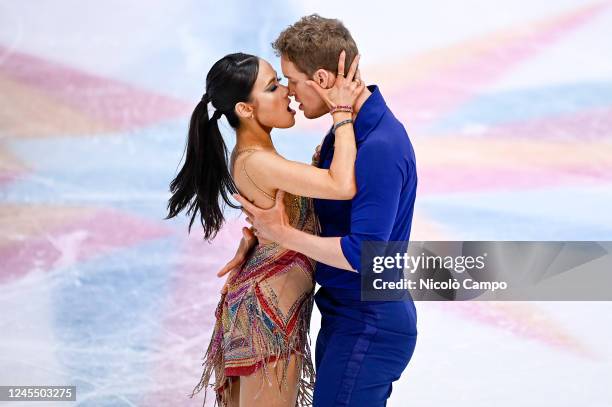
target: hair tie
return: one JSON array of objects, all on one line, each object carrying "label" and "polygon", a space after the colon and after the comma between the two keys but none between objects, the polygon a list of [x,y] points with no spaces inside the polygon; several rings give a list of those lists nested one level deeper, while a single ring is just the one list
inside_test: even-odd
[{"label": "hair tie", "polygon": [[[211,100],[210,96],[206,93],[205,93],[202,98],[202,102],[206,105],[206,110],[208,107],[208,103],[212,101]],[[219,109],[216,109],[212,116],[210,120],[217,120],[221,117],[222,113]]]},{"label": "hair tie", "polygon": [[219,109],[216,109],[214,113],[211,118],[211,120],[217,120],[221,117],[222,113]]}]

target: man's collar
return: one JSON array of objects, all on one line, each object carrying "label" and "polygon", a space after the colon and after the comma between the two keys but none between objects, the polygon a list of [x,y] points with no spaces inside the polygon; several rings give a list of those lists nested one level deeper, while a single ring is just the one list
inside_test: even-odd
[{"label": "man's collar", "polygon": [[371,94],[365,101],[361,107],[355,119],[354,126],[356,141],[358,143],[362,142],[378,123],[387,109],[386,103],[377,85],[372,85],[367,87]]},{"label": "man's collar", "polygon": [[[377,85],[371,85],[367,87],[371,94],[364,102],[359,111],[353,123],[356,141],[357,143],[361,143],[378,123],[387,108],[386,103]],[[327,133],[333,137],[333,133],[331,131],[333,125]]]}]

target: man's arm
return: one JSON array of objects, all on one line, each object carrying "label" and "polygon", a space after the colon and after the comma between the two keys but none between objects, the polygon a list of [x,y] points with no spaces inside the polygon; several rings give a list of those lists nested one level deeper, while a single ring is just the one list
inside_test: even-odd
[{"label": "man's arm", "polygon": [[299,252],[317,261],[339,268],[354,271],[342,252],[340,245],[340,237],[319,237],[293,228],[290,224],[284,207],[284,191],[278,190],[276,196],[275,205],[269,209],[261,209],[254,205],[239,194],[233,195],[241,204],[247,216],[246,220],[253,225],[253,233],[259,238],[276,242],[285,248]]},{"label": "man's arm", "polygon": [[319,262],[338,268],[351,271],[355,271],[349,263],[343,253],[340,242],[341,237],[322,237],[314,235],[289,227],[279,239],[279,244],[288,249],[299,252]]},{"label": "man's arm", "polygon": [[388,241],[395,221],[400,197],[403,178],[397,153],[392,145],[381,143],[361,146],[355,166],[358,192],[352,203],[351,220],[351,233],[342,237],[318,237],[292,228],[288,221],[283,204],[283,191],[278,191],[275,205],[266,211],[258,208],[239,195],[233,195],[243,206],[247,216],[247,221],[255,227],[255,235],[265,239],[277,242],[287,249],[297,251],[320,262],[345,270],[360,271],[361,265],[361,242],[366,241]]}]

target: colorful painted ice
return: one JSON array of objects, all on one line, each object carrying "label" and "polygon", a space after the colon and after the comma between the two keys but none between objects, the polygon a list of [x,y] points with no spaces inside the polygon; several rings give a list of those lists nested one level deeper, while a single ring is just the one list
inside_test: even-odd
[{"label": "colorful painted ice", "polygon": [[[392,110],[405,124],[415,147],[419,172],[419,190],[412,238],[416,240],[612,240],[612,41],[612,6],[611,2],[440,1],[430,5],[384,1],[347,4],[336,2],[273,2],[263,7],[258,3],[228,2],[221,10],[216,3],[185,0],[168,5],[161,2],[104,2],[88,5],[65,1],[1,3],[0,8],[0,355],[0,385],[77,385],[77,406],[197,406],[203,401],[187,397],[199,378],[200,359],[209,338],[221,282],[214,273],[233,253],[244,221],[228,210],[228,224],[211,245],[203,241],[197,226],[187,236],[187,218],[164,220],[169,184],[182,157],[189,113],[203,92],[204,75],[212,63],[227,52],[244,51],[263,56],[280,67],[269,45],[279,31],[302,15],[314,12],[344,20],[361,46],[363,78],[379,85]],[[526,405],[583,406],[612,405],[612,390],[606,386],[611,370],[612,305],[604,303],[418,303],[420,337],[412,363],[394,389],[390,405],[440,406]],[[295,128],[272,133],[279,150],[289,158],[307,162],[330,124],[325,118],[313,122],[300,118]],[[316,313],[311,327],[314,338],[320,322]]]}]

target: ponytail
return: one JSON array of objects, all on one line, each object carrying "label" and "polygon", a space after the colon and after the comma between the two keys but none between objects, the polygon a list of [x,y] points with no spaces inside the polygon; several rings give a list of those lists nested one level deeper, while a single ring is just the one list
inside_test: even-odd
[{"label": "ponytail", "polygon": [[229,196],[237,191],[229,170],[227,148],[219,129],[217,122],[222,113],[217,109],[210,119],[208,112],[209,97],[206,93],[194,110],[190,120],[184,165],[176,177],[170,184],[170,191],[172,195],[167,205],[168,211],[167,219],[174,217],[187,206],[187,216],[191,215],[188,231],[189,233],[198,211],[200,212],[200,221],[204,230],[204,238],[209,241],[214,238],[224,222],[223,208],[220,198],[229,206],[236,209],[241,208],[230,201]]}]

